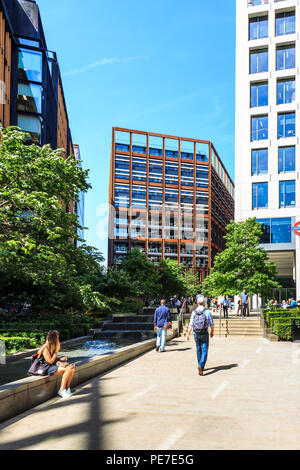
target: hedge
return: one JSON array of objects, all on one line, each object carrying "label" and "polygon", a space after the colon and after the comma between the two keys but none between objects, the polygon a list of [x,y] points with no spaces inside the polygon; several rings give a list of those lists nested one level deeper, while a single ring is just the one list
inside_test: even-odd
[{"label": "hedge", "polygon": [[285,321],[286,322],[280,321],[275,321],[273,329],[274,334],[275,334],[280,338],[278,339],[289,341],[292,339],[292,323],[290,320],[289,322]]},{"label": "hedge", "polygon": [[5,344],[7,352],[18,351],[25,349],[33,348],[37,347],[35,340],[28,338],[30,337],[18,336],[11,336],[9,337],[0,335],[0,341],[3,341]]}]

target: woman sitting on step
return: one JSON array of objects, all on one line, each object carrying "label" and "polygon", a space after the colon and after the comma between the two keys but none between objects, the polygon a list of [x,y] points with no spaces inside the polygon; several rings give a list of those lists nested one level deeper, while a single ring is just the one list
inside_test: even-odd
[{"label": "woman sitting on step", "polygon": [[63,357],[58,360],[57,355],[60,349],[59,334],[57,331],[49,331],[47,335],[45,344],[39,349],[38,353],[39,357],[43,356],[45,361],[49,366],[47,373],[48,376],[57,376],[62,375],[62,380],[60,389],[57,394],[63,398],[69,398],[72,394],[70,389],[72,380],[75,372],[75,365],[66,363],[68,357]]}]

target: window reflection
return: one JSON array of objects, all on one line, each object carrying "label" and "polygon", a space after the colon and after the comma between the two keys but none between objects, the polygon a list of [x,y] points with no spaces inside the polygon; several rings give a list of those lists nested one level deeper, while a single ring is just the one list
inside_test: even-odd
[{"label": "window reflection", "polygon": [[23,111],[41,114],[42,92],[42,86],[34,84],[29,84],[18,83],[18,110]]},{"label": "window reflection", "polygon": [[28,132],[31,134],[33,142],[37,144],[41,144],[41,123],[40,118],[36,117],[19,114],[18,117],[18,125],[23,131]]},{"label": "window reflection", "polygon": [[18,78],[22,80],[27,80],[37,82],[42,82],[42,53],[35,51],[31,51],[23,49],[20,49],[19,52],[18,75]]}]

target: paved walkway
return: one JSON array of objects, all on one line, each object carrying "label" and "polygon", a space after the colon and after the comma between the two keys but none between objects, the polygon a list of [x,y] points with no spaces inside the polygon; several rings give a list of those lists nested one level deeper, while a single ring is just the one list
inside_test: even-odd
[{"label": "paved walkway", "polygon": [[182,338],[174,340],[169,345],[166,353],[160,354],[153,351],[91,381],[77,390],[73,397],[67,400],[55,399],[0,425],[0,449],[107,449],[112,450],[153,449],[157,450],[230,449],[300,449],[300,443],[300,346],[289,343],[271,343],[261,338],[242,338],[212,339],[205,377],[197,376],[194,340],[189,344]]}]

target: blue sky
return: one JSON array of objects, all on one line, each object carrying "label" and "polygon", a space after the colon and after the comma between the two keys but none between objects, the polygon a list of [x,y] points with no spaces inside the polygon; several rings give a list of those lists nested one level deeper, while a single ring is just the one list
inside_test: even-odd
[{"label": "blue sky", "polygon": [[213,142],[231,176],[234,177],[234,113],[235,77],[235,0],[185,0],[125,0],[50,0],[38,0],[47,41],[48,49],[56,51],[60,64],[73,139],[80,147],[84,167],[90,169],[90,182],[93,187],[86,196],[85,225],[90,228],[85,233],[87,242],[107,254],[107,240],[101,234],[106,222],[105,205],[108,201],[108,190],[112,127],[117,126],[141,130],[209,140]]}]

